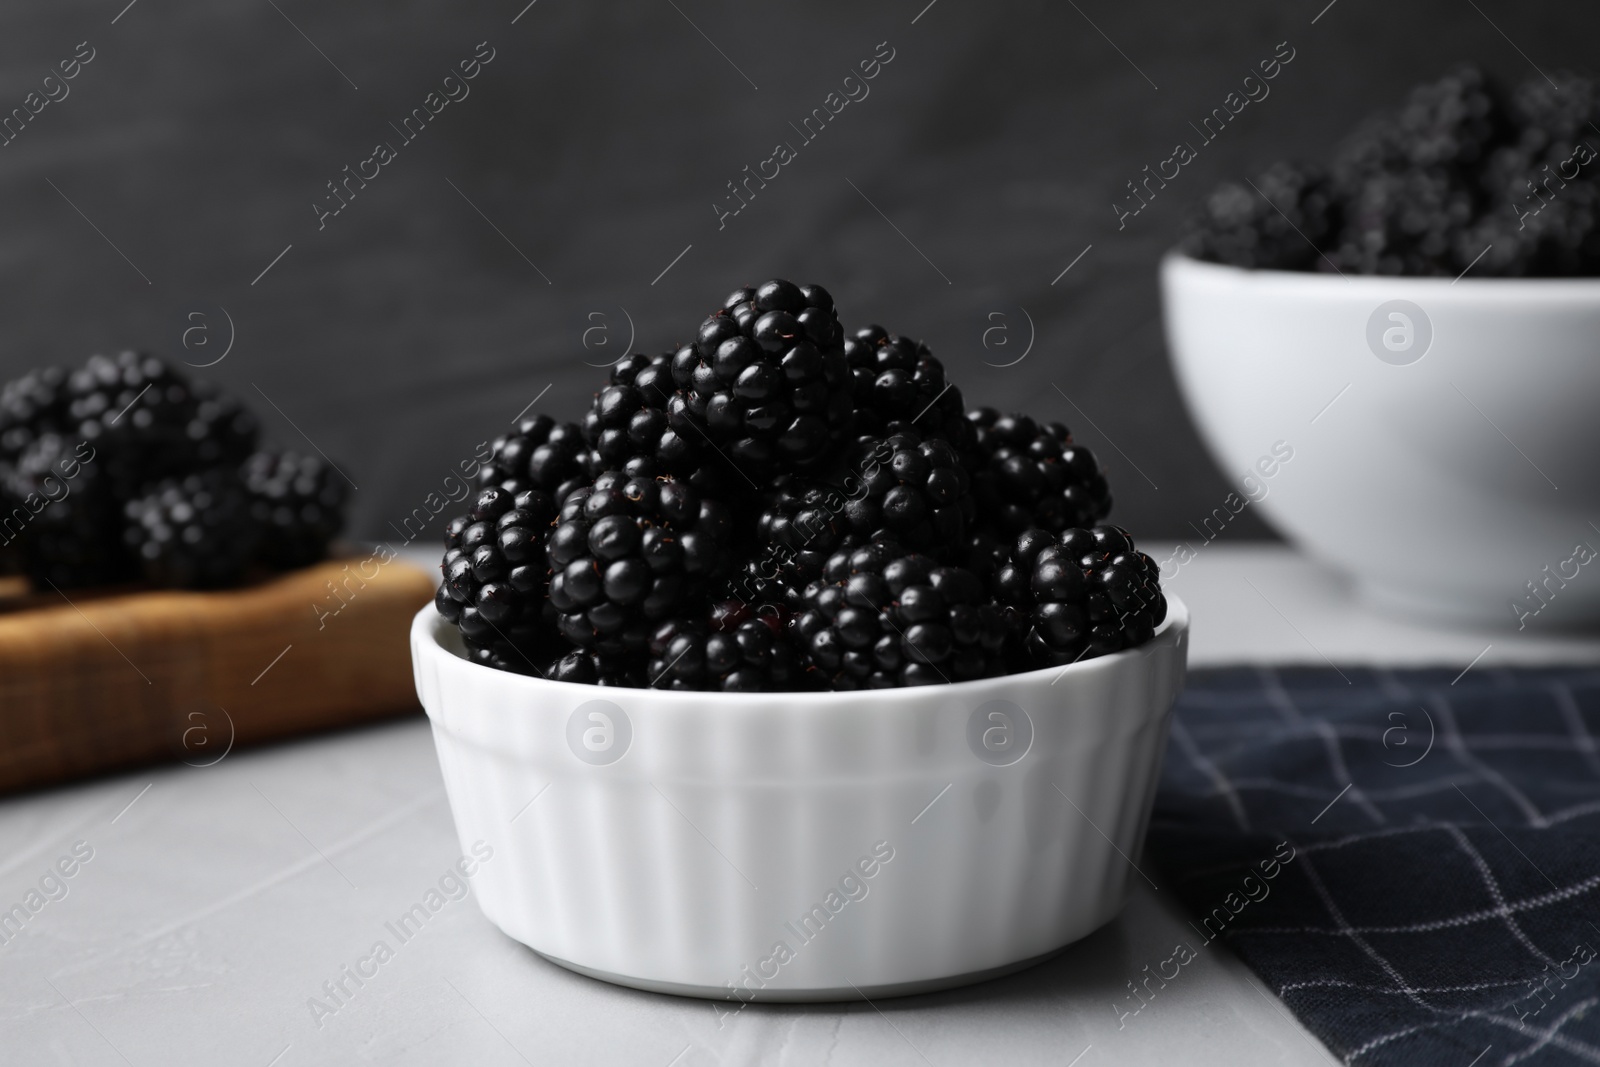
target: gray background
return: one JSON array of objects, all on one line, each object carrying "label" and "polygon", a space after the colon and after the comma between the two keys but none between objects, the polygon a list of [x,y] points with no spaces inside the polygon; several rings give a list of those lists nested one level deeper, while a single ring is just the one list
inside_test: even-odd
[{"label": "gray background", "polygon": [[[98,52],[61,102],[48,106],[0,156],[0,295],[6,323],[0,375],[133,345],[207,362],[236,330],[228,357],[200,372],[254,399],[277,438],[303,447],[302,430],[356,482],[354,533],[379,537],[548,386],[534,409],[576,419],[599,380],[635,325],[639,350],[678,342],[729,288],[775,275],[827,285],[850,327],[874,320],[929,341],[971,401],[1062,419],[1104,459],[1118,499],[1114,517],[1142,537],[1181,537],[1228,492],[1180,404],[1161,341],[1154,266],[1210,186],[1286,155],[1319,158],[1357,119],[1466,57],[1512,78],[1584,63],[1600,26],[1600,10],[1502,0],[1241,2],[1224,4],[927,2],[735,4],[704,0],[382,3],[291,0],[10,2],[0,9],[0,110],[9,110],[84,39]],[[1121,233],[1110,204],[1285,39],[1298,53],[1274,83]],[[485,72],[320,233],[312,207],[329,179],[366,156],[482,40],[497,51]],[[886,39],[895,60],[722,231],[711,205],[798,122]],[[189,311],[206,311],[211,329],[180,346]],[[1226,536],[1270,535],[1248,510]]]}]

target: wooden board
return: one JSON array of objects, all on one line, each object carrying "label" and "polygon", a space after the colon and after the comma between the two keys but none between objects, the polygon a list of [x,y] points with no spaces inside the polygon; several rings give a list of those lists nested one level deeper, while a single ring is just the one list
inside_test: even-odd
[{"label": "wooden board", "polygon": [[408,642],[409,621],[432,597],[435,586],[428,573],[401,561],[333,560],[242,589],[212,592],[161,591],[33,596],[0,602],[0,793],[35,787],[137,764],[179,759],[199,767],[213,763],[240,746],[417,710]]}]

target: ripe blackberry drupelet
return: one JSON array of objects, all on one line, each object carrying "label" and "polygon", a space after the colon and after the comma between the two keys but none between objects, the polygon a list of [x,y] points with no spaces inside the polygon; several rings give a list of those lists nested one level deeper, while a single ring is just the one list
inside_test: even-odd
[{"label": "ripe blackberry drupelet", "polygon": [[1024,653],[1033,666],[1058,666],[1136,646],[1149,640],[1166,615],[1167,604],[1159,586],[1159,568],[1149,556],[1137,550],[1127,532],[1109,524],[1088,529],[1076,528],[1057,534],[1040,529],[1024,531],[1017,539],[1008,562],[1000,568],[992,584],[997,599],[1026,614]]},{"label": "ripe blackberry drupelet", "polygon": [[820,286],[800,286],[774,279],[754,289],[742,288],[729,295],[722,308],[704,320],[693,343],[678,350],[671,361],[676,392],[668,404],[669,426],[691,446],[721,453],[744,478],[753,480],[781,471],[801,468],[822,460],[831,445],[842,436],[851,419],[851,378],[832,298]]},{"label": "ripe blackberry drupelet", "polygon": [[14,462],[0,463],[0,536],[17,549],[21,570],[40,591],[52,585],[63,589],[123,583],[134,580],[139,570],[123,546],[120,504],[91,445],[46,431],[24,447]]},{"label": "ripe blackberry drupelet", "polygon": [[1090,450],[1074,442],[1066,426],[1057,422],[1041,425],[1025,415],[1002,416],[992,408],[979,408],[968,414],[977,438],[972,460],[973,493],[983,529],[996,532],[1005,540],[1028,528],[1038,527],[1057,532],[1073,526],[1090,526],[1107,515],[1113,503],[1108,484]]},{"label": "ripe blackberry drupelet", "polygon": [[725,555],[732,527],[731,511],[719,501],[708,499],[686,483],[666,475],[658,475],[642,460],[630,471],[606,471],[590,486],[575,491],[563,502],[555,527],[550,531],[546,553],[550,569],[549,598],[559,616],[560,632],[575,645],[609,654],[643,651],[651,626],[708,600],[713,584],[727,572]]},{"label": "ripe blackberry drupelet", "polygon": [[704,626],[685,620],[671,620],[659,626],[652,635],[650,646],[651,657],[646,673],[649,687],[672,689],[741,692],[793,691],[806,688],[802,661],[775,620],[748,619],[727,632],[707,632]]},{"label": "ripe blackberry drupelet", "polygon": [[959,389],[947,380],[943,366],[924,343],[896,335],[875,324],[861,328],[845,341],[844,348],[852,377],[855,433],[879,436],[901,430],[913,430],[925,436],[942,437],[963,455],[973,444],[972,428],[965,421],[963,400]]},{"label": "ripe blackberry drupelet", "polygon": [[161,587],[209,589],[239,585],[256,556],[261,540],[261,529],[251,518],[249,496],[237,472],[229,468],[213,468],[206,471],[155,483],[142,495],[127,502],[124,508],[124,543],[137,561],[146,581]]},{"label": "ripe blackberry drupelet", "polygon": [[291,569],[306,566],[326,557],[331,542],[344,527],[349,483],[319,456],[264,450],[253,453],[239,469],[250,500],[250,514],[261,533],[260,561],[275,569]]},{"label": "ripe blackberry drupelet", "polygon": [[807,609],[793,623],[807,660],[830,689],[884,688],[969,680],[997,673],[1003,666],[1002,652],[1008,628],[1003,609],[987,602],[980,579],[964,568],[940,566],[925,556],[910,554],[894,542],[878,541],[831,557],[821,578],[805,590]]},{"label": "ripe blackberry drupelet", "polygon": [[549,658],[556,646],[553,610],[548,607],[545,542],[557,509],[548,492],[530,488],[514,495],[500,485],[479,489],[467,514],[454,519],[446,526],[446,551],[442,561],[443,583],[434,603],[442,616],[457,626],[475,661],[521,673],[539,673],[538,664]]}]

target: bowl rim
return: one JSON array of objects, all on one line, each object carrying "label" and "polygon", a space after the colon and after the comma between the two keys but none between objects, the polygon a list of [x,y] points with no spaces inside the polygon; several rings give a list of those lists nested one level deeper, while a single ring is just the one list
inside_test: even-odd
[{"label": "bowl rim", "polygon": [[1034,685],[1046,676],[1059,676],[1044,684],[1049,687],[1064,678],[1078,679],[1120,671],[1169,649],[1176,651],[1183,647],[1191,624],[1189,609],[1179,597],[1167,592],[1168,613],[1149,641],[1137,647],[1059,667],[1050,667],[943,685],[899,687],[894,689],[853,691],[737,693],[608,687],[517,674],[474,663],[441,641],[449,625],[431,602],[419,609],[412,622],[411,634],[414,658],[440,662],[439,658],[454,662],[446,669],[478,672],[468,676],[508,687],[523,688],[527,693],[564,694],[572,698],[591,693],[591,699],[643,699],[667,704],[748,710],[753,707],[791,710],[797,705],[824,707],[834,702],[865,697],[886,705],[902,705],[944,694],[967,697],[1010,684]]},{"label": "bowl rim", "polygon": [[1341,285],[1376,286],[1392,287],[1402,285],[1445,291],[1459,285],[1468,287],[1464,292],[1477,292],[1490,289],[1512,290],[1568,288],[1600,295],[1600,275],[1590,276],[1475,277],[1465,274],[1454,279],[1442,276],[1353,274],[1344,275],[1271,268],[1248,268],[1200,259],[1184,251],[1177,245],[1162,253],[1159,266],[1163,272],[1170,267],[1193,269],[1261,281],[1298,282],[1302,284],[1320,284],[1324,282],[1336,282]]}]

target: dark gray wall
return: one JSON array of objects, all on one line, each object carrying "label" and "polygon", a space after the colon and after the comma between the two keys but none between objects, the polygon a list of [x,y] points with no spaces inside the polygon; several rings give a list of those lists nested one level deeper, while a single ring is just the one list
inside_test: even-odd
[{"label": "dark gray wall", "polygon": [[[1181,407],[1160,341],[1154,267],[1195,200],[1219,180],[1285,155],[1320,156],[1356,119],[1465,57],[1512,77],[1581,64],[1592,54],[1600,10],[1564,4],[1458,0],[1210,3],[974,3],[970,0],[741,4],[704,0],[538,1],[513,23],[525,0],[316,4],[301,0],[19,2],[0,7],[0,111],[14,107],[85,39],[96,56],[0,155],[0,375],[112,348],[142,345],[204,363],[228,340],[219,306],[237,326],[232,351],[204,374],[253,398],[284,442],[302,440],[290,421],[342,464],[356,482],[356,532],[377,537],[548,385],[536,409],[577,418],[604,372],[593,368],[627,341],[626,310],[646,351],[679,341],[728,288],[776,274],[828,285],[849,325],[874,320],[929,341],[971,400],[1066,420],[1109,466],[1120,521],[1144,536],[1179,536],[1227,492]],[[1296,55],[1256,103],[1120,233],[1110,204],[1284,40]],[[484,40],[494,61],[408,145],[391,129]],[[895,57],[810,145],[791,129],[885,40]],[[321,231],[312,204],[381,140],[398,146],[397,158]],[[784,140],[799,156],[722,230],[712,205]],[[211,347],[180,347],[187,312],[210,308]],[[1228,534],[1263,537],[1267,530],[1248,512]]]}]

